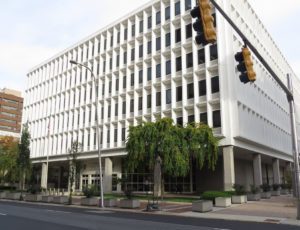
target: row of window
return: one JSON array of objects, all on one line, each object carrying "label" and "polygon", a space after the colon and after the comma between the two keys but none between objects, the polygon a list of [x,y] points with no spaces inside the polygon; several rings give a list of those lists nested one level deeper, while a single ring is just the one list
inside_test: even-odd
[{"label": "row of window", "polygon": [[17,131],[17,128],[16,127],[12,127],[1,125],[0,124],[0,129],[5,130],[13,131]]},{"label": "row of window", "polygon": [[8,110],[18,111],[18,108],[10,106],[4,105],[0,105],[1,108]]},{"label": "row of window", "polygon": [[1,111],[3,112],[1,112],[2,115],[14,118],[19,118],[22,116],[19,116],[19,115],[6,112]]}]

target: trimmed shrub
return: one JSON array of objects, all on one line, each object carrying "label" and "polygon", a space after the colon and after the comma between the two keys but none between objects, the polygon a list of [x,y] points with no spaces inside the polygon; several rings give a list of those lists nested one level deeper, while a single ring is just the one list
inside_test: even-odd
[{"label": "trimmed shrub", "polygon": [[279,190],[280,186],[279,184],[273,184],[272,186],[274,191],[275,191]]},{"label": "trimmed shrub", "polygon": [[271,186],[268,184],[265,183],[260,186],[260,187],[263,191],[264,192],[269,192],[271,190]]},{"label": "trimmed shrub", "polygon": [[203,193],[200,197],[200,199],[205,200],[212,200],[214,203],[215,198],[218,197],[231,197],[232,195],[227,192],[219,191],[207,191]]},{"label": "trimmed shrub", "polygon": [[252,194],[256,194],[260,192],[259,186],[258,188],[256,185],[250,185],[251,189],[252,190],[250,190]]},{"label": "trimmed shrub", "polygon": [[246,195],[246,191],[244,186],[239,184],[234,184],[233,188],[235,189],[235,194],[231,194],[234,195]]},{"label": "trimmed shrub", "polygon": [[288,184],[283,183],[283,184],[280,185],[282,189],[288,189]]},{"label": "trimmed shrub", "polygon": [[91,187],[87,186],[83,187],[83,191],[82,189],[84,196],[86,196],[86,198],[90,198],[95,196],[99,196],[100,194],[100,192],[97,186],[93,185],[94,186],[89,186]]}]

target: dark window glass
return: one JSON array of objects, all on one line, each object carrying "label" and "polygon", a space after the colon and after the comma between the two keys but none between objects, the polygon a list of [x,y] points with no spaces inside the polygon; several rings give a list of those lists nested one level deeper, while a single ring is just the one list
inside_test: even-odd
[{"label": "dark window glass", "polygon": [[100,53],[100,42],[98,42],[98,53]]},{"label": "dark window glass", "polygon": [[169,90],[166,90],[166,104],[170,104],[171,102],[171,89],[167,89]]},{"label": "dark window glass", "polygon": [[136,36],[135,35],[135,24],[133,24],[132,27],[132,37]]},{"label": "dark window glass", "polygon": [[113,44],[113,36],[111,36],[111,41],[110,45],[112,48]]},{"label": "dark window glass", "polygon": [[189,68],[193,66],[193,53],[190,53],[186,55],[186,67]]},{"label": "dark window glass", "polygon": [[150,67],[148,67],[147,72],[147,79],[149,82],[152,78],[152,75],[151,77],[152,73],[152,68]]},{"label": "dark window glass", "polygon": [[140,45],[139,48],[139,56],[140,58],[143,57],[143,45]]},{"label": "dark window glass", "polygon": [[124,76],[123,79],[123,89],[127,88],[126,87],[126,76]]},{"label": "dark window glass", "polygon": [[198,49],[198,63],[199,65],[205,63],[205,54],[204,49],[200,49],[199,51]]},{"label": "dark window glass", "polygon": [[207,124],[207,113],[206,112],[204,113],[200,113],[200,122],[205,123],[203,124]]},{"label": "dark window glass", "polygon": [[161,92],[157,92],[156,95],[156,106],[161,106]]},{"label": "dark window glass", "polygon": [[218,58],[217,45],[213,45],[211,46],[210,47],[210,59],[211,61],[214,60]]},{"label": "dark window glass", "polygon": [[152,52],[152,41],[148,41],[147,46],[147,54],[151,54]]},{"label": "dark window glass", "polygon": [[148,19],[148,29],[152,28],[152,16],[149,16]]},{"label": "dark window glass", "polygon": [[151,108],[151,94],[150,94],[148,95],[147,96],[147,108]]},{"label": "dark window glass", "polygon": [[186,39],[190,38],[191,36],[192,38],[192,24],[188,24],[187,26],[186,24]]},{"label": "dark window glass", "polygon": [[191,9],[191,0],[185,0],[185,9],[186,11]]},{"label": "dark window glass", "polygon": [[135,49],[133,47],[131,50],[131,61],[134,61],[135,57]]},{"label": "dark window glass", "polygon": [[120,90],[119,89],[119,79],[116,79],[116,91]]},{"label": "dark window glass", "polygon": [[159,10],[156,14],[156,25],[160,24],[161,22],[161,13]]},{"label": "dark window glass", "polygon": [[193,123],[195,121],[194,116],[195,115],[191,115],[189,116],[188,117],[188,123]]},{"label": "dark window glass", "polygon": [[202,80],[198,82],[199,86],[199,96],[203,96],[206,95],[206,80]]},{"label": "dark window glass", "polygon": [[166,63],[166,75],[171,74],[171,60],[168,60]]},{"label": "dark window glass", "polygon": [[116,60],[116,66],[119,67],[119,63],[120,57],[121,56],[117,55]]},{"label": "dark window glass", "polygon": [[143,31],[143,21],[144,20],[140,21],[139,26],[139,32],[142,33]]},{"label": "dark window glass", "polygon": [[170,38],[170,33],[167,33],[165,36],[166,41],[166,45],[165,43],[166,47],[170,46],[170,41],[171,43]]},{"label": "dark window glass", "polygon": [[100,144],[103,144],[103,132],[101,132]]},{"label": "dark window glass", "polygon": [[180,1],[179,1],[175,3],[175,16],[180,14]]},{"label": "dark window glass", "polygon": [[165,19],[166,21],[170,19],[170,6],[169,6],[165,8]]},{"label": "dark window glass", "polygon": [[143,81],[143,70],[140,70],[139,73],[139,83],[140,85]]},{"label": "dark window glass", "polygon": [[126,114],[126,101],[123,101],[122,108],[122,114]]},{"label": "dark window glass", "polygon": [[111,106],[109,104],[108,109],[108,116],[110,119],[111,115]]},{"label": "dark window glass", "polygon": [[108,130],[107,133],[107,143],[110,143],[110,130]]},{"label": "dark window glass", "polygon": [[106,67],[106,63],[107,62],[103,61],[103,73],[105,73]]},{"label": "dark window glass", "polygon": [[104,44],[104,50],[106,50],[107,43],[107,39],[105,39]]},{"label": "dark window glass", "polygon": [[118,116],[118,103],[116,103],[115,106],[115,116]]},{"label": "dark window glass", "polygon": [[124,33],[124,40],[126,41],[128,37],[128,30],[129,29],[125,28]]},{"label": "dark window glass", "polygon": [[180,29],[176,29],[175,32],[175,43],[180,42],[181,42],[181,29],[179,28]]},{"label": "dark window glass", "polygon": [[112,82],[110,80],[109,85],[109,93],[111,93],[112,89]]},{"label": "dark window glass", "polygon": [[124,64],[127,64],[127,52],[124,52],[123,56],[124,62]]},{"label": "dark window glass", "polygon": [[101,111],[101,119],[105,118],[104,117],[104,108],[102,106]]},{"label": "dark window glass", "polygon": [[114,129],[114,142],[117,142],[117,129]]},{"label": "dark window glass", "polygon": [[111,71],[112,69],[112,58],[110,58],[110,64],[109,62],[110,68]]},{"label": "dark window glass", "polygon": [[117,37],[117,42],[119,45],[120,41],[120,32],[118,32]]},{"label": "dark window glass", "polygon": [[102,84],[102,95],[104,95],[105,91],[105,84]]},{"label": "dark window glass", "polygon": [[182,86],[178,86],[176,89],[176,100],[177,102],[182,101]]},{"label": "dark window glass", "polygon": [[179,71],[183,70],[182,69],[182,61],[181,57],[182,56],[176,58],[176,72]]},{"label": "dark window glass", "polygon": [[213,127],[216,128],[221,127],[221,121],[220,110],[216,110],[218,111],[213,111]]},{"label": "dark window glass", "polygon": [[156,67],[156,77],[159,78],[161,77],[161,64],[157,64]]},{"label": "dark window glass", "polygon": [[212,93],[216,93],[219,92],[219,76],[214,76],[216,77],[211,78],[211,84],[212,90],[211,88],[212,92]]},{"label": "dark window glass", "polygon": [[131,76],[131,86],[134,86],[134,73],[132,73]]},{"label": "dark window glass", "polygon": [[194,85],[195,84],[191,83],[187,85],[187,98],[189,99],[194,98]]},{"label": "dark window glass", "polygon": [[161,48],[161,37],[157,37],[159,38],[156,38],[156,50],[160,50]]},{"label": "dark window glass", "polygon": [[134,101],[132,98],[130,101],[130,111],[131,113],[134,112]]},{"label": "dark window glass", "polygon": [[142,97],[139,97],[138,102],[138,109],[141,110],[142,110]]},{"label": "dark window glass", "polygon": [[179,126],[183,126],[183,118],[182,117],[178,117],[177,120],[177,125]]},{"label": "dark window glass", "polygon": [[122,128],[122,141],[125,141],[125,128]]}]

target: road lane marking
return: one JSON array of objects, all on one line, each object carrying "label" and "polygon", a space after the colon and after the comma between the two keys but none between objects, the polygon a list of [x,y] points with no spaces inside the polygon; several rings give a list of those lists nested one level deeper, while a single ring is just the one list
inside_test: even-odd
[{"label": "road lane marking", "polygon": [[89,211],[90,210],[84,212],[90,213],[93,213],[102,214],[115,213],[111,211],[91,211],[93,210]]},{"label": "road lane marking", "polygon": [[51,212],[64,213],[72,213],[70,212],[63,211],[55,210],[47,210],[45,211]]},{"label": "road lane marking", "polygon": [[5,216],[8,214],[0,213],[0,215]]}]

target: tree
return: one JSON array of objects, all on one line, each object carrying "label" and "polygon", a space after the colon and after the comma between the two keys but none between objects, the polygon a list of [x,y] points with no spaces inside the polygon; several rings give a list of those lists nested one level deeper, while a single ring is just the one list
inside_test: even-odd
[{"label": "tree", "polygon": [[[133,172],[145,168],[150,171],[154,171],[155,162],[160,162],[163,176],[164,174],[178,176],[186,176],[188,173],[193,160],[196,160],[198,166],[202,168],[206,162],[207,168],[214,170],[218,156],[218,140],[213,136],[212,129],[208,126],[202,123],[190,125],[189,124],[185,127],[180,127],[173,124],[173,120],[169,118],[163,118],[165,119],[160,119],[155,122],[139,122],[137,126],[132,126],[131,125],[126,143],[126,149],[128,153],[126,159],[126,168],[128,172]],[[164,180],[162,177],[162,191],[164,187]]]},{"label": "tree", "polygon": [[20,189],[24,189],[25,185],[25,183],[26,175],[30,175],[31,166],[30,155],[30,134],[28,128],[28,123],[27,123],[23,126],[21,138],[20,142],[18,146],[18,153],[17,164],[19,169],[19,173]]},{"label": "tree", "polygon": [[82,148],[82,145],[77,141],[72,141],[71,146],[71,147],[69,150],[69,154],[68,158],[69,162],[69,170],[68,174],[69,184],[69,204],[72,204],[72,197],[73,187],[77,177],[80,173],[81,170],[83,166],[82,161],[77,160],[77,156],[79,152]]}]

